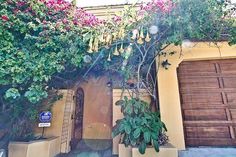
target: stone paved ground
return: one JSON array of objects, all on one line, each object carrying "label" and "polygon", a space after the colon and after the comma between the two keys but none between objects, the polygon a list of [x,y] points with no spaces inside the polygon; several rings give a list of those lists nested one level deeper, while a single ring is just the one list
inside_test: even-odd
[{"label": "stone paved ground", "polygon": [[[119,157],[117,156],[112,156],[111,142],[110,144],[109,141],[97,140],[84,140],[86,141],[82,141],[78,144],[77,149],[73,151],[68,154],[62,154],[59,156],[57,157]],[[236,148],[212,148],[205,147],[201,148],[189,148],[184,151],[179,151],[179,157],[236,157]]]},{"label": "stone paved ground", "polygon": [[68,154],[62,154],[57,157],[114,157],[116,156],[112,156],[112,150],[111,146],[112,146],[111,140],[83,140],[79,142],[76,149],[72,151]]},{"label": "stone paved ground", "polygon": [[179,157],[236,157],[236,148],[209,148],[206,147],[202,148],[189,148],[185,151],[179,151]]}]

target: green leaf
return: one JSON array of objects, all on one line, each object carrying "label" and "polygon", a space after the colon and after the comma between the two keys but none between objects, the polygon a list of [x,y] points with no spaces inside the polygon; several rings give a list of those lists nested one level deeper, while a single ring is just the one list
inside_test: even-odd
[{"label": "green leaf", "polygon": [[153,140],[153,142],[154,148],[156,152],[159,152],[159,144],[157,140]]},{"label": "green leaf", "polygon": [[142,142],[139,146],[138,148],[140,153],[141,154],[145,154],[146,147],[146,143],[144,142]]},{"label": "green leaf", "polygon": [[115,105],[120,106],[124,105],[125,101],[123,100],[118,100],[115,104]]},{"label": "green leaf", "polygon": [[112,134],[112,138],[113,138],[120,134],[119,130],[117,126],[115,126],[114,128],[113,126]]},{"label": "green leaf", "polygon": [[129,125],[125,125],[124,128],[126,133],[129,134],[131,133],[131,127]]},{"label": "green leaf", "polygon": [[15,99],[21,96],[18,90],[19,89],[13,88],[11,88],[7,90],[5,94],[5,98],[10,99],[8,98],[12,99]]},{"label": "green leaf", "polygon": [[147,143],[149,143],[151,139],[151,136],[150,132],[144,132],[144,141]]},{"label": "green leaf", "polygon": [[167,129],[166,125],[162,122],[163,127],[166,132],[167,130]]},{"label": "green leaf", "polygon": [[142,129],[138,128],[134,131],[133,135],[135,139],[139,138],[141,131],[141,130]]},{"label": "green leaf", "polygon": [[151,138],[155,140],[158,140],[158,134],[156,132],[152,132],[151,134]]}]

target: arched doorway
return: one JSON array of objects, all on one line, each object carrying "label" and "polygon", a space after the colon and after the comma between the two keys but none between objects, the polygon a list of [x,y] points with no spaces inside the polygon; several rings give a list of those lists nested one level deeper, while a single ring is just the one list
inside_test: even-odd
[{"label": "arched doorway", "polygon": [[83,118],[84,102],[84,92],[82,88],[78,88],[76,92],[75,99],[75,112],[72,118],[74,122],[74,126],[72,134],[71,145],[71,150],[72,150],[76,149],[77,145],[82,138],[83,134]]}]

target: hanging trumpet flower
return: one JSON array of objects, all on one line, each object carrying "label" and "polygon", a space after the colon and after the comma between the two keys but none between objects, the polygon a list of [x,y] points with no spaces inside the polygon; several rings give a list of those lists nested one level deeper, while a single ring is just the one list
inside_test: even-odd
[{"label": "hanging trumpet flower", "polygon": [[115,51],[114,50],[113,55],[118,56],[119,56],[119,54],[118,49],[116,44]]},{"label": "hanging trumpet flower", "polygon": [[151,39],[148,32],[147,32],[145,40],[146,42],[150,42],[151,40]]},{"label": "hanging trumpet flower", "polygon": [[125,55],[125,59],[128,59],[132,53],[133,48],[131,43],[127,48],[126,51]]},{"label": "hanging trumpet flower", "polygon": [[111,62],[109,61],[111,61],[111,57],[110,53],[109,53],[107,61]]},{"label": "hanging trumpet flower", "polygon": [[113,40],[114,42],[117,38],[117,33],[113,33]]},{"label": "hanging trumpet flower", "polygon": [[124,53],[123,43],[122,43],[120,48],[119,51],[121,54]]},{"label": "hanging trumpet flower", "polygon": [[144,42],[142,38],[140,36],[139,39],[137,41],[138,44],[143,44]]},{"label": "hanging trumpet flower", "polygon": [[105,42],[103,33],[102,35],[99,36],[99,39],[101,43],[104,43]]},{"label": "hanging trumpet flower", "polygon": [[87,52],[90,53],[94,52],[93,51],[93,37],[91,37],[89,43],[89,48]]},{"label": "hanging trumpet flower", "polygon": [[118,37],[122,39],[125,37],[125,30],[126,29],[122,28],[119,30]]},{"label": "hanging trumpet flower", "polygon": [[144,36],[143,27],[140,32],[140,36],[139,37],[143,39],[144,39]]},{"label": "hanging trumpet flower", "polygon": [[118,36],[118,38],[121,38],[122,34],[122,29],[119,29]]},{"label": "hanging trumpet flower", "polygon": [[95,38],[94,41],[93,50],[96,52],[98,52],[98,49],[99,43],[97,38]]},{"label": "hanging trumpet flower", "polygon": [[106,37],[106,41],[104,41],[108,44],[106,45],[110,45],[112,41],[112,35],[110,34],[109,33]]},{"label": "hanging trumpet flower", "polygon": [[138,30],[136,29],[132,31],[132,35],[131,39],[136,40],[134,39],[138,38]]}]

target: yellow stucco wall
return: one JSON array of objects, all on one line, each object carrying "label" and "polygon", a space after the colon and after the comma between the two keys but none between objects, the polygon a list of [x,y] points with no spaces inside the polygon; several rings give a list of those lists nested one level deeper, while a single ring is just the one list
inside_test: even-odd
[{"label": "yellow stucco wall", "polygon": [[53,157],[59,154],[60,152],[60,142],[59,137],[55,137],[57,138],[51,138],[46,140],[42,140],[30,142],[11,142],[9,145],[8,156],[11,157]]},{"label": "yellow stucco wall", "polygon": [[187,47],[182,49],[182,55],[180,55],[180,48],[173,46],[167,51],[174,51],[179,52],[174,55],[161,58],[161,61],[168,60],[171,64],[168,70],[163,69],[165,68],[160,68],[158,74],[158,87],[160,107],[160,111],[162,120],[166,125],[168,130],[167,134],[169,137],[171,143],[179,149],[181,150],[185,149],[185,145],[183,127],[181,108],[179,90],[178,84],[177,73],[176,69],[177,69],[179,64],[183,61],[206,60],[232,58],[236,58],[236,46],[229,47],[227,43],[224,42],[218,43],[219,49],[212,43],[210,45],[208,42],[201,42],[197,43],[193,43],[192,46],[194,47]]},{"label": "yellow stucco wall", "polygon": [[[161,150],[158,152],[157,153],[153,147],[147,147],[146,152],[145,150],[145,156],[148,157],[178,157],[178,153],[177,148],[176,148],[171,145],[167,144],[168,145],[162,146],[159,148]],[[132,151],[132,157],[143,157],[144,155],[140,154],[138,148],[133,148]]]},{"label": "yellow stucco wall", "polygon": [[[48,138],[53,137],[59,137],[59,143],[60,143],[59,147],[61,152],[64,153],[69,152],[70,150],[70,148],[69,143],[71,139],[72,125],[73,123],[71,119],[68,120],[64,125],[66,128],[67,126],[68,131],[66,135],[66,141],[63,142],[62,140],[63,124],[64,115],[66,114],[68,116],[66,117],[71,117],[72,113],[73,113],[73,91],[69,90],[60,90],[59,92],[63,97],[59,100],[54,103],[52,107],[52,114],[51,127],[47,128],[45,128],[44,133],[44,137]],[[42,128],[40,128],[36,127],[35,132],[35,134],[40,135],[42,134]],[[65,109],[66,105],[70,105],[72,106],[67,106],[67,109],[65,113]],[[72,94],[72,95],[68,95],[68,93]]]}]

